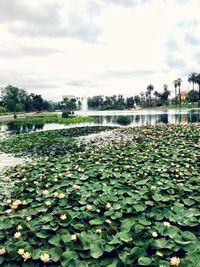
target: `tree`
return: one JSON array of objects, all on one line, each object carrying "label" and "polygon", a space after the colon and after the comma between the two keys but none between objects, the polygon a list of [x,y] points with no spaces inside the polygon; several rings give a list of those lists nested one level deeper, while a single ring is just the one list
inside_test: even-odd
[{"label": "tree", "polygon": [[157,99],[158,98],[160,94],[156,91],[155,90],[154,95]]},{"label": "tree", "polygon": [[179,89],[179,104],[181,108],[181,89],[180,89],[182,81],[181,78],[178,78],[177,81],[177,85]]},{"label": "tree", "polygon": [[197,81],[197,73],[190,73],[188,78],[188,82],[193,84],[193,91],[194,89],[194,85]]},{"label": "tree", "polygon": [[20,111],[24,110],[25,102],[27,96],[27,92],[24,90],[17,87],[11,86],[13,85],[9,85],[4,88],[1,89],[1,98],[7,110],[13,112]]},{"label": "tree", "polygon": [[161,99],[163,100],[163,104],[165,107],[168,103],[168,98],[170,94],[170,91],[168,89],[168,85],[166,84],[162,87],[164,88],[164,91],[161,95]]},{"label": "tree", "polygon": [[151,94],[154,89],[154,86],[150,84],[150,85],[147,86],[147,90],[149,98],[149,107],[151,107]]},{"label": "tree", "polygon": [[32,100],[33,102],[33,106],[35,110],[39,112],[43,110],[44,109],[43,107],[43,103],[44,101],[42,97],[40,96],[42,95],[39,95],[31,94]]},{"label": "tree", "polygon": [[77,109],[76,103],[76,99],[74,98],[70,99],[66,98],[64,98],[63,103],[64,109],[68,111],[73,111]]},{"label": "tree", "polygon": [[132,109],[130,108],[134,108],[134,104],[135,102],[133,97],[128,97],[126,101],[127,103],[127,108]]},{"label": "tree", "polygon": [[200,107],[200,74],[197,74],[196,79],[196,83],[198,84],[199,88],[199,93],[198,100],[198,104]]},{"label": "tree", "polygon": [[189,103],[193,103],[198,102],[198,92],[195,90],[190,90],[188,93],[187,100]]},{"label": "tree", "polygon": [[178,83],[177,85],[177,80],[174,80],[173,82],[175,90],[175,104],[177,107],[177,89]]}]

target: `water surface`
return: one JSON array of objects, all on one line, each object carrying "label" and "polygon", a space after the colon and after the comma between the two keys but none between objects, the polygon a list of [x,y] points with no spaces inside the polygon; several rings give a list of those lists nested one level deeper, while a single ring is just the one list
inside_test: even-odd
[{"label": "water surface", "polygon": [[26,133],[38,131],[54,130],[59,129],[76,127],[89,126],[99,125],[108,126],[120,126],[117,123],[117,119],[119,115],[126,115],[130,116],[131,120],[130,126],[150,125],[165,124],[181,124],[196,123],[200,123],[200,109],[183,109],[179,110],[149,110],[117,111],[97,111],[77,112],[77,114],[87,116],[94,116],[97,120],[94,122],[75,124],[70,124],[68,125],[55,123],[35,124],[31,124],[19,125],[11,123],[7,123],[3,122],[0,126],[0,140],[1,136],[5,136],[6,133],[13,134]]}]

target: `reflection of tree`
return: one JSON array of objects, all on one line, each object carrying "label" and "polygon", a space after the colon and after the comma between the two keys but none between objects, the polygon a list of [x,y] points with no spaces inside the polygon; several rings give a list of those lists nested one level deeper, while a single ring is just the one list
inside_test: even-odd
[{"label": "reflection of tree", "polygon": [[187,119],[187,114],[182,114],[181,119],[181,124],[185,125],[185,123],[186,125],[188,120]]},{"label": "reflection of tree", "polygon": [[141,120],[139,115],[136,115],[132,117],[135,118],[135,123],[139,123]]},{"label": "reflection of tree", "polygon": [[168,114],[159,114],[158,116],[157,123],[161,123],[168,124],[169,122],[168,118]]},{"label": "reflection of tree", "polygon": [[31,123],[25,124],[18,124],[14,122],[9,122],[7,125],[7,130],[11,132],[12,133],[17,134],[28,133],[32,131],[42,130],[44,126],[44,124],[29,124]]}]

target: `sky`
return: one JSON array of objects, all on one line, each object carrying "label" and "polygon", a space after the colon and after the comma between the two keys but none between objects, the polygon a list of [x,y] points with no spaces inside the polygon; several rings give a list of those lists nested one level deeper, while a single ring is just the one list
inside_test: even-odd
[{"label": "sky", "polygon": [[139,94],[145,91],[149,84],[153,84],[156,91],[162,91],[164,83],[168,85],[173,97],[173,81],[179,77],[183,80],[182,90],[187,90],[191,88],[187,81],[189,72],[200,72],[200,18],[199,14],[200,0],[33,0],[0,0],[0,88],[10,84],[37,94],[41,94],[44,98],[59,101],[63,95],[87,96],[121,94],[128,96]]}]

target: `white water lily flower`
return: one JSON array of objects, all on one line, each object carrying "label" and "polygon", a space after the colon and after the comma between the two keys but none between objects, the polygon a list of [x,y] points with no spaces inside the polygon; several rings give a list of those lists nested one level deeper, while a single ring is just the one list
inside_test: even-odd
[{"label": "white water lily flower", "polygon": [[18,231],[21,231],[23,229],[21,225],[18,225],[17,228]]},{"label": "white water lily flower", "polygon": [[52,203],[50,201],[46,201],[45,203],[47,206],[51,206]]},{"label": "white water lily flower", "polygon": [[14,235],[15,238],[18,239],[21,237],[21,232],[16,232]]},{"label": "white water lily flower", "polygon": [[180,262],[180,259],[177,257],[172,257],[170,261],[170,265],[175,266],[179,266]]},{"label": "white water lily flower", "polygon": [[30,252],[26,252],[22,254],[22,257],[24,258],[24,262],[25,261],[31,258],[31,253]]},{"label": "white water lily flower", "polygon": [[101,229],[97,229],[96,232],[97,234],[101,234],[102,232],[102,230]]},{"label": "white water lily flower", "polygon": [[7,252],[5,247],[1,247],[3,248],[0,248],[0,255],[3,255]]},{"label": "white water lily flower", "polygon": [[111,224],[111,220],[107,219],[104,221],[108,224]]},{"label": "white water lily flower", "polygon": [[79,190],[80,188],[81,187],[77,185],[73,185],[72,188],[75,190]]},{"label": "white water lily flower", "polygon": [[23,255],[25,253],[24,249],[19,249],[18,252],[19,255]]},{"label": "white water lily flower", "polygon": [[151,186],[150,189],[155,191],[156,190],[156,186]]},{"label": "white water lily flower", "polygon": [[8,214],[12,213],[12,209],[7,209],[9,210],[6,210],[7,215]]},{"label": "white water lily flower", "polygon": [[11,199],[7,199],[6,202],[7,204],[11,204],[12,200]]},{"label": "white water lily flower", "polygon": [[50,255],[47,253],[45,253],[40,256],[40,260],[44,262],[45,263],[49,262],[50,260]]},{"label": "white water lily flower", "polygon": [[59,193],[58,192],[54,192],[53,195],[54,197],[58,197]]},{"label": "white water lily flower", "polygon": [[64,214],[60,216],[61,221],[62,220],[66,220],[67,219],[67,215],[65,214]]},{"label": "white water lily flower", "polygon": [[165,221],[164,223],[163,221],[164,226],[168,228],[172,225],[170,223]]},{"label": "white water lily flower", "polygon": [[30,221],[32,219],[31,216],[27,216],[26,219],[28,221]]},{"label": "white water lily flower", "polygon": [[107,209],[110,209],[112,207],[110,203],[107,203],[106,206]]},{"label": "white water lily flower", "polygon": [[152,235],[154,238],[158,237],[158,233],[154,231],[153,233],[152,231]]},{"label": "white water lily flower", "polygon": [[88,204],[89,205],[86,205],[85,209],[89,211],[92,210],[93,207],[92,206]]},{"label": "white water lily flower", "polygon": [[63,199],[65,196],[65,194],[64,193],[60,193],[58,196],[59,199]]},{"label": "white water lily flower", "polygon": [[45,190],[41,193],[45,196],[48,196],[49,193],[48,190]]},{"label": "white water lily flower", "polygon": [[71,235],[71,239],[72,241],[76,241],[77,240],[77,236],[78,235],[75,234]]}]

